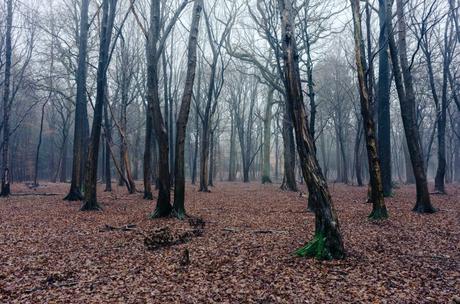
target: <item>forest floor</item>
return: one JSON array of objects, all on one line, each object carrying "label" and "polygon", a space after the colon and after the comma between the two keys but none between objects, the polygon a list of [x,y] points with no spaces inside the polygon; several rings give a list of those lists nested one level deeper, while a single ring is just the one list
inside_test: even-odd
[{"label": "forest floor", "polygon": [[[190,230],[189,222],[172,219],[149,220],[148,215],[154,207],[154,202],[142,200],[142,193],[127,196],[126,189],[116,186],[112,193],[99,192],[103,212],[79,212],[80,202],[66,202],[61,200],[69,186],[65,184],[46,184],[34,191],[21,184],[14,185],[13,193],[56,193],[56,196],[15,196],[0,200],[0,303],[350,303],[449,303],[454,296],[460,296],[460,185],[448,187],[448,196],[432,195],[433,204],[441,211],[431,215],[422,215],[411,212],[415,196],[415,187],[403,186],[395,191],[395,196],[386,200],[390,215],[387,221],[373,222],[367,218],[372,206],[364,203],[367,189],[339,184],[330,184],[341,227],[347,254],[346,259],[338,261],[321,261],[296,257],[292,253],[312,237],[314,230],[314,215],[305,211],[306,197],[300,194],[281,191],[278,185],[222,183],[212,188],[212,193],[199,193],[193,186],[187,186],[186,207],[189,214],[203,219],[206,223],[202,235],[190,238],[187,242],[149,251],[144,242],[145,236],[160,227],[168,227],[176,234]],[[128,224],[137,225],[125,230],[109,230],[105,226],[121,227]],[[190,259],[188,266],[185,257],[187,249]]]}]

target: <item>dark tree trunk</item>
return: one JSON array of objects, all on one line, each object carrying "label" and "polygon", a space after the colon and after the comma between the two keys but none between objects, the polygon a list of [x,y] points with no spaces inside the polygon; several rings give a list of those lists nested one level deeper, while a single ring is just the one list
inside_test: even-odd
[{"label": "dark tree trunk", "polygon": [[268,94],[268,98],[267,103],[265,107],[265,113],[263,123],[264,123],[263,138],[263,151],[262,149],[263,154],[262,177],[262,184],[268,183],[272,183],[271,179],[270,168],[271,170],[270,161],[270,156],[271,140],[270,142],[271,134],[272,110],[273,105],[273,101],[274,89],[270,87]]},{"label": "dark tree trunk", "polygon": [[355,139],[354,154],[355,160],[354,158],[356,177],[358,186],[363,186],[362,170],[361,157],[361,146],[363,131],[362,120],[358,120],[357,125],[358,130],[357,131]]},{"label": "dark tree trunk", "polygon": [[213,187],[214,185],[214,180],[213,182],[214,177],[215,163],[215,138],[214,131],[213,129],[210,133],[210,160],[209,169],[208,186]]},{"label": "dark tree trunk", "polygon": [[282,184],[280,189],[296,192],[298,191],[298,189],[295,177],[295,145],[292,127],[291,120],[287,109],[285,109],[283,116],[283,120],[282,133],[284,148],[284,175]]},{"label": "dark tree trunk", "polygon": [[339,259],[344,257],[345,253],[339,227],[339,223],[333,206],[331,197],[325,180],[323,176],[318,162],[316,158],[314,142],[309,129],[305,106],[303,100],[299,71],[298,56],[295,39],[295,31],[292,5],[290,1],[280,0],[278,2],[280,7],[282,27],[282,43],[284,64],[285,84],[287,99],[287,107],[291,116],[296,134],[297,148],[302,168],[302,173],[309,190],[309,194],[314,205],[315,215],[315,238],[304,247],[297,251],[297,255],[315,257],[319,259]]},{"label": "dark tree trunk", "polygon": [[446,193],[445,188],[446,164],[446,127],[447,119],[448,97],[448,77],[450,65],[452,59],[450,47],[450,40],[447,34],[450,28],[449,23],[447,20],[444,35],[443,69],[442,90],[442,97],[440,107],[438,114],[438,131],[437,135],[438,145],[438,165],[435,178],[435,191],[442,193]]},{"label": "dark tree trunk", "polygon": [[48,102],[44,102],[41,109],[41,116],[39,132],[39,137],[36,152],[35,158],[34,175],[34,186],[37,187],[39,186],[38,181],[38,172],[39,162],[40,150],[42,142],[43,127],[44,123],[45,110],[47,103]]},{"label": "dark tree trunk", "polygon": [[176,135],[175,176],[174,199],[173,209],[175,214],[179,219],[183,219],[186,214],[184,201],[185,199],[185,158],[184,153],[186,130],[191,105],[195,75],[197,58],[197,44],[199,28],[199,22],[203,4],[202,0],[195,0],[193,10],[193,15],[189,39],[188,46],[187,72],[186,76],[184,89],[178,117],[176,124]]},{"label": "dark tree trunk", "polygon": [[104,154],[105,152],[104,162],[105,160],[104,166],[105,186],[105,190],[103,191],[109,192],[113,191],[112,190],[112,184],[110,160],[110,145],[112,140],[111,137],[112,137],[111,130],[111,124],[109,120],[107,106],[105,103],[104,108],[104,125],[105,149]]},{"label": "dark tree trunk", "polygon": [[2,161],[2,183],[0,196],[5,197],[9,196],[11,194],[10,185],[9,160],[9,146],[10,128],[9,124],[10,112],[10,83],[12,59],[12,39],[13,5],[13,0],[8,0],[7,3],[6,29],[5,38],[5,62],[3,100],[3,138]]},{"label": "dark tree trunk", "polygon": [[[372,87],[368,86],[370,74],[367,73],[368,69],[366,63],[363,38],[361,24],[360,5],[359,0],[351,0],[351,4],[353,16],[354,28],[355,52],[359,87],[360,91],[360,96],[362,120],[364,127],[367,151],[370,180],[370,200],[373,204],[373,208],[369,217],[373,219],[383,219],[388,217],[388,215],[384,200],[379,158],[378,157],[377,146],[375,132],[375,128],[371,106],[370,99]],[[367,2],[366,11],[370,9]],[[366,15],[369,19],[369,14]]]},{"label": "dark tree trunk", "polygon": [[149,104],[146,109],[146,118],[145,139],[145,143],[143,165],[143,170],[144,192],[144,199],[153,200],[152,188],[151,183],[152,185],[152,137],[153,133],[152,118],[150,111],[151,106]]},{"label": "dark tree trunk", "polygon": [[99,60],[97,72],[97,79],[96,100],[94,110],[94,115],[91,133],[91,139],[88,152],[88,157],[85,175],[85,188],[84,203],[81,209],[83,211],[102,210],[97,201],[97,173],[99,152],[104,103],[106,102],[107,70],[109,63],[109,56],[111,40],[116,10],[117,0],[104,0],[102,4],[102,13],[103,15],[101,25],[100,45],[99,54]]},{"label": "dark tree trunk", "polygon": [[83,176],[85,165],[88,127],[87,110],[86,82],[87,74],[87,67],[86,63],[87,57],[88,31],[88,16],[89,0],[82,0],[80,22],[80,29],[78,63],[76,75],[76,83],[77,87],[76,98],[73,147],[72,170],[71,185],[68,195],[63,199],[71,201],[83,200],[82,189]]},{"label": "dark tree trunk", "polygon": [[424,213],[432,213],[436,211],[431,204],[426,174],[421,142],[416,120],[416,103],[412,77],[407,57],[406,34],[406,26],[404,16],[403,0],[397,0],[398,31],[399,35],[399,59],[398,56],[398,51],[394,37],[392,23],[391,4],[388,4],[387,17],[387,28],[389,39],[389,45],[394,77],[400,104],[402,118],[409,152],[416,183],[417,196],[414,211]]},{"label": "dark tree trunk", "polygon": [[378,109],[377,113],[378,117],[378,152],[381,165],[381,171],[384,196],[390,196],[392,191],[391,148],[391,131],[390,108],[390,73],[388,47],[388,36],[386,16],[386,0],[379,0],[379,24],[380,28],[379,37],[379,72],[378,93],[377,97]]}]

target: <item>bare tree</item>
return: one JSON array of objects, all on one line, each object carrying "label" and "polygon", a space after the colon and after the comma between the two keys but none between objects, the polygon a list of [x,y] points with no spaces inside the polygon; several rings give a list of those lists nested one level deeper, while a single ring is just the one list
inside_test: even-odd
[{"label": "bare tree", "polygon": [[282,42],[284,66],[285,84],[288,108],[293,122],[296,135],[297,148],[300,160],[302,164],[302,172],[309,191],[315,214],[315,238],[303,248],[296,251],[297,255],[315,257],[319,259],[339,259],[344,257],[344,249],[338,221],[327,185],[316,157],[314,142],[310,132],[304,103],[302,93],[297,50],[295,36],[295,29],[294,14],[291,1],[278,0],[281,15],[282,29]]},{"label": "bare tree", "polygon": [[351,5],[353,17],[354,27],[355,53],[360,94],[362,120],[364,127],[368,159],[370,179],[371,193],[370,200],[373,205],[373,209],[369,217],[373,219],[383,219],[388,217],[388,215],[384,200],[380,163],[378,156],[375,129],[369,95],[371,88],[368,84],[370,75],[369,70],[366,65],[365,49],[363,39],[361,23],[361,13],[359,0],[351,0]]},{"label": "bare tree", "polygon": [[177,134],[176,132],[175,176],[174,201],[173,209],[176,216],[181,219],[185,217],[185,208],[184,204],[185,194],[185,158],[184,154],[186,129],[191,105],[197,60],[197,48],[200,18],[203,5],[203,0],[195,0],[193,10],[193,14],[188,45],[187,74],[181,103],[179,112],[179,116],[176,124]]}]

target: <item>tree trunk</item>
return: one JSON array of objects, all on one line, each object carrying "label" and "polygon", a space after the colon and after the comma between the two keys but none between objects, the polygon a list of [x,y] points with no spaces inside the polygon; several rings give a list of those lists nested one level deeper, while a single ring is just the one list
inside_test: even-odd
[{"label": "tree trunk", "polygon": [[356,177],[358,186],[363,186],[362,172],[361,159],[361,142],[363,132],[362,121],[358,119],[357,126],[358,130],[355,139],[354,154],[355,160],[354,158]]},{"label": "tree trunk", "polygon": [[[351,4],[353,16],[354,28],[355,52],[359,87],[360,91],[360,96],[362,120],[364,127],[367,151],[371,190],[370,199],[373,205],[373,209],[369,217],[373,219],[383,219],[388,217],[388,215],[384,200],[382,180],[381,178],[380,163],[378,156],[373,117],[370,101],[370,94],[371,87],[368,86],[370,76],[367,72],[363,38],[361,24],[360,5],[359,0],[351,0]],[[370,9],[367,6],[366,10]]]},{"label": "tree trunk", "polygon": [[283,120],[282,133],[284,148],[284,178],[280,189],[296,192],[298,191],[298,189],[295,177],[295,145],[291,121],[286,104],[286,108],[283,115]]},{"label": "tree trunk", "polygon": [[270,87],[268,94],[268,98],[267,103],[265,106],[265,113],[263,122],[264,126],[263,133],[263,167],[262,180],[262,184],[268,183],[272,183],[270,176],[271,176],[270,171],[271,168],[270,163],[270,156],[271,140],[270,142],[271,134],[272,111],[273,101],[274,89]]},{"label": "tree trunk", "polygon": [[86,63],[87,57],[88,31],[88,16],[89,0],[82,0],[80,20],[80,29],[78,63],[76,75],[76,83],[77,87],[76,98],[73,147],[72,170],[71,186],[68,195],[63,199],[73,201],[82,200],[83,196],[81,192],[86,155],[88,125],[87,114],[86,77],[87,79],[87,67]]},{"label": "tree trunk", "polygon": [[102,4],[102,13],[103,15],[101,25],[100,45],[99,54],[99,60],[97,72],[97,79],[96,100],[94,110],[94,115],[91,133],[91,139],[88,152],[88,157],[85,175],[85,188],[84,203],[81,209],[83,211],[102,210],[97,201],[97,175],[98,161],[100,142],[104,103],[106,102],[107,70],[109,63],[110,47],[113,28],[116,11],[117,0],[104,0]]},{"label": "tree trunk", "polygon": [[9,159],[9,146],[10,128],[9,124],[10,112],[10,83],[12,59],[12,33],[13,11],[12,7],[13,5],[13,0],[8,0],[7,3],[6,29],[5,38],[5,64],[4,79],[3,110],[3,138],[2,161],[2,183],[0,196],[5,197],[9,196],[11,193],[10,186]]},{"label": "tree trunk", "polygon": [[213,187],[214,185],[213,180],[214,176],[215,162],[215,155],[214,157],[215,151],[215,140],[214,131],[213,129],[210,133],[210,160],[209,169],[208,186]]},{"label": "tree trunk", "polygon": [[297,148],[302,167],[302,173],[309,190],[309,194],[314,205],[315,215],[315,238],[304,247],[297,251],[297,255],[315,257],[319,259],[338,259],[343,258],[345,254],[337,216],[334,209],[329,191],[318,162],[316,158],[314,142],[309,129],[305,106],[303,100],[299,71],[298,56],[295,39],[295,34],[294,21],[291,1],[279,0],[278,2],[280,7],[282,27],[282,42],[284,65],[285,81],[285,85],[287,96],[287,107],[292,118],[294,129],[296,134]]},{"label": "tree trunk", "polygon": [[[404,16],[403,0],[397,0],[398,31],[399,35],[399,59],[398,57],[398,51],[394,37],[392,23],[391,5],[388,3],[387,18],[387,28],[389,39],[389,44],[394,77],[400,104],[402,118],[409,152],[416,183],[417,196],[414,211],[424,213],[432,213],[436,211],[431,204],[428,188],[422,149],[420,137],[415,115],[416,104],[412,77],[407,57],[406,34],[406,26]],[[399,65],[399,60],[401,61],[401,68]]]},{"label": "tree trunk", "polygon": [[390,73],[388,47],[388,35],[386,19],[386,0],[379,0],[379,24],[380,28],[379,37],[379,76],[377,102],[378,104],[378,152],[381,165],[381,171],[384,196],[389,197],[392,191],[391,148],[391,131],[390,108]]},{"label": "tree trunk", "polygon": [[112,192],[111,178],[110,153],[110,144],[112,140],[111,137],[112,136],[111,131],[111,127],[108,115],[107,105],[105,103],[104,108],[104,120],[105,128],[104,126],[105,144],[105,157],[104,161],[105,161],[104,165],[105,179],[105,189],[104,191],[108,192]]},{"label": "tree trunk", "polygon": [[435,191],[442,193],[446,193],[445,188],[446,162],[446,125],[447,119],[448,97],[448,77],[450,65],[452,59],[449,45],[450,41],[447,34],[449,30],[449,21],[447,21],[444,36],[443,68],[442,93],[440,108],[438,115],[438,131],[437,135],[438,143],[438,165],[435,178]]},{"label": "tree trunk", "polygon": [[193,14],[188,45],[187,71],[186,73],[185,84],[178,118],[176,122],[176,142],[175,165],[175,177],[174,198],[173,209],[176,217],[180,219],[184,218],[186,214],[184,201],[185,199],[185,158],[184,154],[186,130],[191,105],[197,60],[197,48],[199,28],[200,17],[203,5],[203,0],[195,0],[193,10]]}]

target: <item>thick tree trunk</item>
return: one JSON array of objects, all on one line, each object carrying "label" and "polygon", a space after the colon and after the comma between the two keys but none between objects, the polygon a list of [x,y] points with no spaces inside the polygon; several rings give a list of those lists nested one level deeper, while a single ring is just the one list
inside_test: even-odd
[{"label": "thick tree trunk", "polygon": [[199,192],[210,192],[208,188],[208,181],[209,175],[208,171],[209,163],[208,159],[209,157],[209,127],[207,122],[203,122],[202,127],[201,145],[200,148],[201,152],[200,153],[200,185]]},{"label": "thick tree trunk", "polygon": [[214,131],[213,129],[210,133],[210,158],[209,169],[208,186],[213,187],[214,185],[214,180],[215,160],[215,138]]},{"label": "thick tree trunk", "polygon": [[354,154],[355,170],[357,182],[358,186],[363,186],[362,170],[361,159],[361,144],[363,131],[362,122],[361,120],[358,120],[358,124],[357,128],[358,128],[355,139]]},{"label": "thick tree trunk", "polygon": [[72,170],[71,185],[68,195],[63,199],[71,201],[82,200],[83,196],[81,191],[83,179],[83,172],[84,172],[87,147],[87,136],[88,130],[86,85],[87,71],[87,67],[86,63],[87,57],[88,31],[88,16],[89,0],[82,0],[80,20],[80,29],[78,63],[76,75],[76,83],[77,87],[76,98],[73,147]]},{"label": "thick tree trunk", "polygon": [[[389,38],[389,44],[394,77],[400,104],[402,118],[409,152],[416,183],[417,196],[414,211],[424,213],[432,213],[436,211],[431,204],[426,175],[423,155],[420,137],[415,115],[416,106],[415,95],[413,87],[413,82],[407,56],[406,35],[406,26],[404,16],[403,0],[397,0],[398,31],[399,35],[399,59],[398,56],[398,51],[394,37],[392,25],[392,21],[391,4],[388,5],[387,16],[387,27]],[[399,65],[401,60],[401,68]]]},{"label": "thick tree trunk", "polygon": [[160,29],[160,5],[159,1],[151,1],[150,25],[147,50],[147,95],[149,110],[152,116],[154,130],[158,145],[159,156],[157,185],[158,187],[158,197],[156,207],[150,217],[153,218],[169,216],[172,210],[170,202],[170,183],[169,160],[169,154],[168,133],[161,112],[158,85],[158,67],[159,57],[157,47]]},{"label": "thick tree trunk", "polygon": [[103,191],[109,192],[113,191],[112,190],[111,170],[110,161],[110,144],[112,140],[111,137],[112,136],[111,131],[111,127],[108,115],[107,105],[105,103],[104,108],[104,131],[105,139],[105,160],[104,158],[105,164],[104,162],[105,190]]},{"label": "thick tree trunk", "polygon": [[203,5],[203,0],[195,0],[193,10],[193,14],[188,45],[187,69],[183,94],[176,125],[175,172],[175,176],[174,199],[173,208],[175,216],[180,219],[184,218],[186,214],[184,201],[185,199],[185,158],[184,154],[186,130],[191,105],[197,60],[197,48],[200,17]]},{"label": "thick tree trunk", "polygon": [[392,191],[391,142],[391,131],[390,108],[390,73],[388,47],[388,35],[386,19],[386,0],[379,0],[379,24],[380,28],[379,37],[379,72],[378,93],[377,97],[378,109],[377,113],[378,117],[378,152],[381,165],[381,172],[384,196],[390,196]]},{"label": "thick tree trunk", "polygon": [[295,145],[292,127],[291,120],[287,109],[285,109],[283,116],[283,120],[282,133],[284,148],[284,175],[282,184],[280,189],[296,192],[298,191],[295,175]]},{"label": "thick tree trunk", "polygon": [[2,161],[2,180],[0,196],[6,197],[11,194],[10,185],[9,156],[9,146],[10,128],[9,124],[10,112],[10,83],[12,59],[12,33],[13,11],[12,7],[13,5],[13,0],[8,0],[7,3],[6,29],[5,38],[5,60],[3,100],[3,138]]},{"label": "thick tree trunk", "polygon": [[103,15],[101,25],[100,45],[99,54],[99,60],[97,72],[97,79],[96,100],[94,110],[94,115],[91,133],[91,141],[89,146],[87,163],[85,175],[85,188],[84,203],[81,209],[83,211],[102,210],[97,201],[97,176],[98,160],[100,144],[101,131],[103,115],[103,107],[106,100],[107,72],[107,68],[109,64],[110,47],[113,28],[116,11],[117,0],[104,0],[102,4],[102,13]]},{"label": "thick tree trunk", "polygon": [[235,126],[235,116],[234,111],[230,111],[231,120],[230,129],[230,145],[229,164],[228,181],[235,181],[236,179],[236,138],[235,131],[236,133]]},{"label": "thick tree trunk", "polygon": [[294,21],[291,1],[279,0],[278,2],[280,7],[282,27],[282,43],[284,64],[285,82],[288,109],[292,119],[296,135],[297,147],[299,156],[302,166],[302,173],[309,190],[309,194],[314,205],[315,215],[315,238],[304,247],[297,251],[297,255],[315,257],[319,259],[339,259],[344,257],[345,253],[339,227],[339,223],[333,206],[331,197],[325,180],[323,176],[318,162],[316,158],[314,142],[309,129],[305,106],[303,100],[298,62],[298,56],[295,39],[295,34]]},{"label": "thick tree trunk", "polygon": [[448,97],[448,79],[450,64],[452,59],[450,49],[450,44],[449,39],[447,33],[450,25],[446,24],[444,39],[443,66],[442,95],[440,107],[440,110],[438,114],[438,131],[437,135],[438,145],[438,165],[435,178],[435,191],[442,193],[446,193],[445,188],[446,164],[446,127],[447,119]]},{"label": "thick tree trunk", "polygon": [[359,87],[360,91],[360,96],[362,120],[364,127],[368,159],[371,192],[370,199],[373,205],[372,213],[368,216],[373,219],[383,219],[388,217],[388,215],[384,200],[382,180],[381,175],[380,162],[378,157],[376,137],[375,136],[375,128],[370,101],[370,92],[371,88],[368,85],[370,75],[366,74],[367,70],[366,63],[360,13],[360,0],[351,0],[351,4],[353,16],[354,28],[355,52]]},{"label": "thick tree trunk", "polygon": [[146,109],[146,117],[145,140],[144,154],[143,165],[143,171],[144,193],[144,199],[153,200],[152,188],[151,184],[152,184],[152,134],[153,129],[152,122],[152,116],[150,112],[151,107],[149,104]]},{"label": "thick tree trunk", "polygon": [[271,176],[270,171],[271,167],[270,163],[271,133],[272,112],[273,102],[274,89],[270,88],[268,94],[267,104],[265,106],[265,113],[263,123],[264,123],[263,138],[263,163],[262,182],[263,184],[268,183],[272,183],[270,176]]}]

